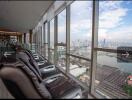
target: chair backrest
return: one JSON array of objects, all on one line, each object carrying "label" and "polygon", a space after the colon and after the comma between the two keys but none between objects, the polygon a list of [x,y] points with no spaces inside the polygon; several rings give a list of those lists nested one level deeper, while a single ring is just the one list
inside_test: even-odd
[{"label": "chair backrest", "polygon": [[[46,59],[44,57],[42,58],[40,57],[42,59],[44,60],[44,64],[40,65],[39,66],[37,64],[36,62],[41,60],[35,60],[34,57],[31,51],[27,50],[24,51],[30,57],[32,63],[33,62],[33,65],[35,65],[36,67],[40,69],[43,68],[44,66],[54,65],[51,63]],[[38,66],[38,67],[37,66]]]},{"label": "chair backrest", "polygon": [[17,58],[21,60],[24,64],[28,66],[30,69],[31,70],[35,73],[41,83],[42,77],[41,79],[41,74],[39,70],[39,68],[36,62],[30,57],[25,53],[23,52],[25,51],[20,51],[22,52],[17,52],[16,55]]},{"label": "chair backrest", "polygon": [[35,60],[33,55],[31,51],[26,49],[25,48],[25,53],[33,59]]},{"label": "chair backrest", "polygon": [[[5,84],[5,85],[7,88],[15,98],[51,98],[51,95],[47,89],[42,83],[41,73],[39,71],[36,67],[37,67],[37,65],[35,66],[31,65],[31,60],[24,52],[20,51],[21,52],[16,52],[15,57],[13,55],[5,57],[4,55],[3,57],[3,61],[0,67],[0,77],[3,81]],[[13,57],[13,61],[12,59]],[[16,89],[13,89],[14,88]]]},{"label": "chair backrest", "polygon": [[25,65],[18,61],[14,63],[10,63],[2,65],[0,69],[0,77],[3,81],[5,85],[12,95],[16,98],[51,98],[51,95],[47,89],[44,84],[40,83],[38,78],[30,68],[29,68]]}]

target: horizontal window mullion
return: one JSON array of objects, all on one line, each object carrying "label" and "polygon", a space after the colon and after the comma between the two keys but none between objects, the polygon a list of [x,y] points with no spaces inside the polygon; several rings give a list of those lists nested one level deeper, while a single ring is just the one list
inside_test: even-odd
[{"label": "horizontal window mullion", "polygon": [[117,49],[111,49],[99,48],[94,48],[94,50],[99,51],[109,52],[113,53],[117,53]]},{"label": "horizontal window mullion", "polygon": [[91,59],[80,56],[75,55],[71,54],[65,54],[76,58],[82,59],[87,61],[91,61]]}]

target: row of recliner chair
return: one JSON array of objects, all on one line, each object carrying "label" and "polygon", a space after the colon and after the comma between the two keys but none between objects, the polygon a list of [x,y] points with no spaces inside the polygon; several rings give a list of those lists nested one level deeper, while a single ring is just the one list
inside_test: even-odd
[{"label": "row of recliner chair", "polygon": [[41,99],[70,99],[83,98],[82,93],[82,88],[74,81],[62,72],[54,65],[48,61],[48,60],[41,56],[28,50],[24,49],[20,46],[16,45],[18,46],[14,46],[14,51],[12,52],[5,52],[2,56],[0,62],[0,77],[7,88],[14,98],[31,98],[36,99],[34,98]]}]

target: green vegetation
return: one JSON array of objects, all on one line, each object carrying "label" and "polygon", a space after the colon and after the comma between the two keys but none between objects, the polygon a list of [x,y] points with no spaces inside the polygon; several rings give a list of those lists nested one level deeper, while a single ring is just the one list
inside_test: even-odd
[{"label": "green vegetation", "polygon": [[126,84],[126,85],[123,86],[123,90],[128,94],[131,96],[132,96],[132,86]]}]

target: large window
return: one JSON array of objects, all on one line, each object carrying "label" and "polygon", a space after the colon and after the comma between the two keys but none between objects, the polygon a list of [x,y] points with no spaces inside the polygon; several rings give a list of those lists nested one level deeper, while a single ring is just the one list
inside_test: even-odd
[{"label": "large window", "polygon": [[39,53],[42,54],[42,26],[40,26],[39,29],[39,49],[40,47]]},{"label": "large window", "polygon": [[76,1],[71,4],[71,20],[70,27],[71,25],[70,36],[70,56],[71,54],[70,61],[70,73],[77,78],[86,84],[89,85],[90,75],[87,73],[90,73],[90,63],[89,61],[91,57],[91,43],[92,27],[92,1]]},{"label": "large window", "polygon": [[45,52],[44,50],[44,55],[46,58],[47,60],[48,58],[48,26],[47,22],[45,22],[43,27],[44,29],[44,36],[43,34],[44,38],[44,42],[45,40],[44,44],[44,48]]},{"label": "large window", "polygon": [[59,14],[58,15],[58,41],[56,42],[58,42],[57,46],[58,58],[58,66],[59,66],[65,69],[66,65],[66,9],[65,9]]},{"label": "large window", "polygon": [[[49,58],[48,57],[48,46],[50,51],[49,53],[51,58],[51,62],[54,62],[53,60],[55,58],[55,65],[57,63],[59,67],[63,68],[67,73],[69,72],[71,76],[73,76],[82,84],[90,88],[91,92],[94,96],[102,96],[110,98],[131,98],[132,94],[132,36],[132,25],[131,21],[132,17],[132,1],[105,1],[99,1],[93,0],[95,1],[74,1],[69,5],[53,19],[49,22],[50,26],[49,35],[47,29],[48,31],[47,23],[44,23],[44,43],[45,57]],[[38,46],[37,50],[39,50],[39,42],[40,40],[38,35],[34,35],[36,36],[36,43]],[[66,39],[70,40],[66,44]],[[125,50],[120,49],[122,48],[126,48]],[[49,46],[48,42],[50,43]],[[70,46],[69,45],[70,41]]]},{"label": "large window", "polygon": [[[37,52],[37,44],[36,35],[36,31],[33,35],[33,38],[32,49],[34,52]],[[25,32],[23,38],[27,37],[26,36],[26,33]],[[26,42],[26,39],[23,41]]]},{"label": "large window", "polygon": [[85,84],[86,86],[89,85],[90,79],[90,62],[86,60],[75,57],[70,57],[70,73]]},{"label": "large window", "polygon": [[50,22],[50,48],[54,49],[54,20],[53,18]]},{"label": "large window", "polygon": [[57,50],[58,56],[58,60],[57,63],[58,61],[58,66],[63,68],[65,71],[66,65],[66,47],[62,46],[58,46],[58,52]]},{"label": "large window", "polygon": [[54,20],[53,18],[50,22],[50,60],[53,64],[54,62]]},{"label": "large window", "polygon": [[131,6],[132,2],[126,1],[100,1],[99,4],[99,26],[98,43],[99,47],[104,48],[110,48],[115,49],[120,46],[132,46],[132,28],[132,24],[130,20],[131,20],[132,14],[132,10],[131,12],[132,7]]},{"label": "large window", "polygon": [[[99,49],[97,51],[97,59],[96,74],[96,78],[95,82],[96,92],[100,93],[107,96],[114,98],[130,98],[128,97],[132,96],[132,84],[130,84],[132,75],[132,70],[131,65],[132,67],[132,62],[129,61],[128,58],[132,58],[131,55],[130,51],[127,56],[126,54],[125,56],[125,60],[123,54],[120,54],[123,56],[119,56],[118,52],[119,54],[118,50],[121,50],[121,47],[126,49],[124,49],[125,53],[127,49],[128,47],[131,52],[132,50],[132,28],[132,24],[130,20],[132,16],[132,5],[131,7],[132,2],[126,1],[100,1],[99,4],[99,18],[98,43],[98,47],[104,49],[100,49],[103,51],[98,51]],[[115,50],[116,50],[118,51],[116,52]]]},{"label": "large window", "polygon": [[128,91],[127,88],[124,88],[128,85],[127,81],[128,83],[127,77],[132,74],[132,69],[131,67],[132,63],[118,62],[117,55],[116,53],[104,52],[98,51],[97,54],[97,63],[96,76],[95,85],[96,87],[96,91],[98,91],[102,92],[102,94],[109,96],[113,98],[115,97],[116,98],[125,98],[129,97],[130,94],[131,96],[131,88],[128,88]]},{"label": "large window", "polygon": [[65,44],[66,42],[66,9],[62,11],[58,16],[58,43],[62,43]]},{"label": "large window", "polygon": [[41,39],[42,37],[42,41],[41,54],[42,56],[46,56],[44,55],[45,49],[45,27],[43,23],[42,30],[42,35]]},{"label": "large window", "polygon": [[71,4],[71,29],[70,34],[71,32],[70,37],[70,53],[75,55],[79,55],[84,57],[89,58],[91,57],[91,37],[92,33],[91,35],[92,27],[92,1],[75,1],[75,2]]},{"label": "large window", "polygon": [[[37,51],[38,53],[40,49],[39,46],[39,37],[40,39],[39,34],[39,30],[37,28],[37,38],[36,36],[37,40]],[[29,35],[28,36],[29,38]]]}]

